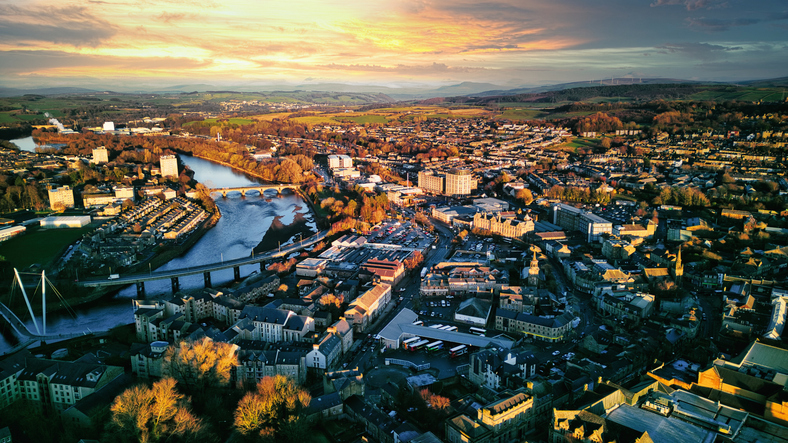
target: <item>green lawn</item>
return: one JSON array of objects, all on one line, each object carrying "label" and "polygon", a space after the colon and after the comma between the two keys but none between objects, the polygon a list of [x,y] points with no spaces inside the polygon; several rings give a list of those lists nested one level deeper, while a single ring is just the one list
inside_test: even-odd
[{"label": "green lawn", "polygon": [[49,229],[29,228],[27,233],[4,242],[0,243],[0,255],[4,256],[16,269],[23,269],[35,263],[47,266],[63,249],[81,238],[83,234],[92,231],[95,227],[83,227],[85,228],[61,229]]}]

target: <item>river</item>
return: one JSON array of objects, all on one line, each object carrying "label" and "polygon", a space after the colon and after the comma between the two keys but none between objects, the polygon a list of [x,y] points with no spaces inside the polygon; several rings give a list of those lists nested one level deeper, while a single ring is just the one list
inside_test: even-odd
[{"label": "river", "polygon": [[[162,270],[189,267],[249,256],[253,248],[258,245],[277,217],[280,223],[286,227],[299,219],[302,235],[306,237],[317,231],[314,222],[314,216],[300,196],[292,194],[285,194],[281,196],[265,196],[253,195],[243,198],[238,194],[225,197],[213,195],[223,216],[216,225],[206,233],[187,253],[158,268]],[[122,289],[115,295],[93,303],[76,307],[76,316],[72,317],[63,311],[48,314],[47,333],[85,332],[106,330],[118,325],[132,323],[133,317],[131,300],[137,296],[135,286],[130,286]],[[195,172],[195,179],[209,187],[235,187],[255,184],[256,180],[228,167],[194,157],[180,156],[182,161]],[[164,297],[170,295],[171,288],[169,279],[145,283],[146,297]],[[203,275],[180,278],[181,291],[187,291],[203,288]],[[215,287],[228,282],[234,277],[232,269],[212,272],[212,282]],[[241,275],[246,276],[259,269],[259,265],[241,266]],[[13,346],[0,335],[0,354],[5,352]],[[32,321],[27,321],[29,330],[35,331]],[[21,318],[30,317],[25,313],[15,312]],[[35,146],[31,139],[29,143],[29,150],[33,150]],[[293,239],[282,238],[282,245]],[[14,140],[17,146],[20,140]]]}]

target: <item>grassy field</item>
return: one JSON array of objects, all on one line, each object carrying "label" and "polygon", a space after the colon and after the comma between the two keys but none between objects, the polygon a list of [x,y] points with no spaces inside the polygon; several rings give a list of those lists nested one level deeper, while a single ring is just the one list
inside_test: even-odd
[{"label": "grassy field", "polygon": [[289,120],[296,122],[310,124],[334,124],[339,123],[329,115],[316,115],[312,116],[296,117]]},{"label": "grassy field", "polygon": [[27,233],[4,242],[0,243],[0,254],[13,264],[16,269],[24,269],[33,264],[40,264],[45,266],[53,260],[63,249],[81,238],[83,234],[92,231],[96,227],[85,227],[76,229],[47,229],[29,228]]},{"label": "grassy field", "polygon": [[543,112],[538,110],[530,109],[521,109],[507,109],[497,116],[501,118],[516,120],[530,120],[542,118],[547,115]]},{"label": "grassy field", "polygon": [[386,124],[389,120],[385,116],[379,115],[370,114],[360,115],[350,115],[347,114],[343,115],[337,115],[333,117],[334,120],[339,121],[350,121],[359,124],[375,123],[380,124]]},{"label": "grassy field", "polygon": [[198,123],[205,123],[212,124],[221,122],[224,123],[225,121],[230,124],[239,125],[244,125],[253,123],[257,120],[246,118],[231,118],[227,119],[219,118],[208,118],[200,122],[196,121],[192,122],[188,122],[183,126],[189,126]]},{"label": "grassy field", "polygon": [[599,145],[600,138],[593,138],[589,139],[583,138],[575,138],[569,142],[560,146],[563,146],[573,148],[580,148],[595,147]]}]

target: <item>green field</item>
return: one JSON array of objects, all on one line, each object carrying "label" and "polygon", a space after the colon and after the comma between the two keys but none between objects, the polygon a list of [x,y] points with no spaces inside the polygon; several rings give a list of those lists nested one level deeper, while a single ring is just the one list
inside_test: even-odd
[{"label": "green field", "polygon": [[498,116],[501,118],[516,120],[528,120],[539,119],[544,117],[548,115],[541,111],[532,109],[507,109]]},{"label": "green field", "polygon": [[93,231],[94,227],[86,227],[71,229],[50,229],[28,228],[28,233],[22,235],[0,243],[0,255],[4,256],[16,269],[24,269],[33,264],[38,264],[46,266],[65,248],[81,238],[83,234]]},{"label": "green field", "polygon": [[313,124],[334,124],[339,123],[335,119],[329,116],[306,116],[302,117],[298,117],[292,118],[289,120],[300,123]]},{"label": "green field", "polygon": [[255,123],[255,120],[251,119],[243,118],[231,118],[227,119],[219,118],[209,118],[201,121],[197,121],[189,122],[182,126],[188,126],[199,123],[206,123],[210,124],[219,123],[227,123],[235,125],[243,125]]},{"label": "green field", "polygon": [[341,121],[350,121],[358,124],[375,123],[380,124],[384,124],[388,123],[388,119],[384,116],[378,115],[341,115],[336,117],[335,115],[334,120]]}]

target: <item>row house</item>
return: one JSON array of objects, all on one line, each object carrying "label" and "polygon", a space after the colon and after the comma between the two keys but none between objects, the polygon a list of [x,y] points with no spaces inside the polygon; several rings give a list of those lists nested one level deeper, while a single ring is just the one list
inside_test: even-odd
[{"label": "row house", "polygon": [[542,317],[500,309],[496,313],[496,329],[513,334],[519,334],[539,340],[551,342],[556,342],[564,340],[566,336],[572,329],[573,318],[568,312],[551,318]]},{"label": "row house", "polygon": [[273,342],[302,342],[307,333],[314,331],[314,321],[311,317],[300,316],[291,311],[253,306],[245,306],[241,314],[240,320],[230,328],[237,333],[237,339]]},{"label": "row house", "polygon": [[365,330],[373,320],[377,318],[382,310],[388,305],[391,299],[391,285],[382,283],[376,285],[354,300],[345,312],[344,316],[348,323],[352,325],[356,332],[361,332]]},{"label": "row house", "polygon": [[29,352],[24,351],[8,358],[0,363],[0,404],[8,406],[21,399],[30,401],[39,409],[48,410],[59,414],[83,399],[94,393],[113,380],[123,375],[122,367],[76,361],[72,362],[34,358]]},{"label": "row house", "polygon": [[306,354],[298,351],[264,350],[242,350],[238,352],[239,365],[235,367],[233,377],[237,382],[255,384],[264,378],[279,375],[289,377],[302,385],[306,379]]}]

